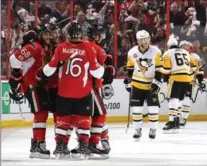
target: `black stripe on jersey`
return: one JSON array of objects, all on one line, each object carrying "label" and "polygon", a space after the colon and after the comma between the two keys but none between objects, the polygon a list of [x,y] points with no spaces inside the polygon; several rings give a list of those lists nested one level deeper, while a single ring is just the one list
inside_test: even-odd
[{"label": "black stripe on jersey", "polygon": [[140,81],[133,79],[132,80],[132,81],[144,84],[151,84],[153,82],[148,82]]},{"label": "black stripe on jersey", "polygon": [[191,74],[187,73],[174,73],[176,74],[171,74],[172,76],[175,75],[186,75],[191,76]]},{"label": "black stripe on jersey", "polygon": [[171,70],[171,68],[163,67],[163,69],[167,70]]},{"label": "black stripe on jersey", "polygon": [[127,69],[131,69],[135,67],[133,66],[127,66]]},{"label": "black stripe on jersey", "polygon": [[164,66],[160,65],[159,66],[155,66],[155,68],[162,68]]}]

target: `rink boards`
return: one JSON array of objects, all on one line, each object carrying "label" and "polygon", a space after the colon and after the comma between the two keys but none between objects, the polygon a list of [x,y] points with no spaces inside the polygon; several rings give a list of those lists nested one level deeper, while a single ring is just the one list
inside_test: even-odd
[{"label": "rink boards", "polygon": [[[125,89],[125,87],[123,83],[123,79],[115,79],[112,85],[113,91],[107,88],[107,93],[105,93],[104,101],[108,114],[108,119],[107,117],[108,122],[126,122],[127,120],[129,100],[129,93]],[[21,107],[25,121],[22,120],[22,116],[20,114],[19,108],[19,104],[9,98],[8,89],[9,89],[8,82],[4,81],[2,84],[2,117],[1,115],[2,123],[2,127],[16,127],[32,125],[32,115],[30,112],[30,107],[26,99],[24,99],[21,101]],[[197,99],[196,99],[195,103],[192,103],[191,108],[192,109],[191,113],[190,120],[195,121],[207,121],[207,92],[202,93],[198,91]],[[168,118],[167,113],[168,115],[168,103],[166,99],[161,105],[160,110],[160,121],[166,121]],[[163,101],[163,93],[166,97],[167,91],[167,85],[163,84],[161,90],[160,100]],[[194,90],[193,99],[195,99],[196,92],[198,87],[195,87]],[[51,117],[48,121],[49,124],[53,123]],[[146,106],[143,113],[147,113],[147,109]]]}]

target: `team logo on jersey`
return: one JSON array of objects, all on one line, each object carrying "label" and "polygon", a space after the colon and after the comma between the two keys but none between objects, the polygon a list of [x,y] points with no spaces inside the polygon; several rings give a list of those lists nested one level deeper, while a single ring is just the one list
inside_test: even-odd
[{"label": "team logo on jersey", "polygon": [[153,66],[152,61],[152,59],[143,58],[145,59],[140,58],[136,61],[140,70],[140,73],[141,71],[144,75],[148,69],[149,68],[152,66]]},{"label": "team logo on jersey", "polygon": [[137,58],[138,56],[135,52],[133,55],[133,58]]},{"label": "team logo on jersey", "polygon": [[114,92],[113,87],[109,84],[105,85],[104,85],[103,89],[102,94],[103,99],[109,100],[114,94]]}]

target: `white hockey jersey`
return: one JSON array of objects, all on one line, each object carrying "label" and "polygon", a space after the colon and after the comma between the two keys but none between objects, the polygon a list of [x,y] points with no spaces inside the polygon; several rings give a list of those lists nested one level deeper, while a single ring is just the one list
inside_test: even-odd
[{"label": "white hockey jersey", "polygon": [[165,52],[163,56],[164,59],[163,70],[164,68],[163,73],[165,74],[169,74],[170,76],[170,80],[180,82],[191,82],[193,73],[196,71],[196,66],[194,58],[189,54],[189,52],[184,49],[180,48],[173,48],[175,49],[170,49]]},{"label": "white hockey jersey", "polygon": [[127,65],[127,69],[132,69],[133,67],[133,72],[131,85],[137,88],[145,90],[149,90],[151,86],[151,84],[153,80],[155,75],[155,71],[163,72],[162,71],[162,59],[161,52],[159,48],[151,45],[147,51],[143,53],[140,51],[138,46],[136,46],[129,50],[128,55]]}]

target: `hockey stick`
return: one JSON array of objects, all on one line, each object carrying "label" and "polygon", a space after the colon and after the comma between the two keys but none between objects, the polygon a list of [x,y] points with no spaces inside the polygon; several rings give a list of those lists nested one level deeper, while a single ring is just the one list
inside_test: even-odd
[{"label": "hockey stick", "polygon": [[131,109],[130,111],[130,105],[131,93],[129,93],[129,98],[128,111],[128,120],[126,128],[126,133],[127,135],[130,123],[130,113]]},{"label": "hockey stick", "polygon": [[25,116],[24,118],[22,108],[20,102],[21,101],[18,102],[20,114],[23,121],[26,121]]},{"label": "hockey stick", "polygon": [[12,9],[17,17],[21,25],[21,23],[23,23],[25,22],[21,19],[16,10],[17,2],[17,0],[13,0],[12,7]]}]

